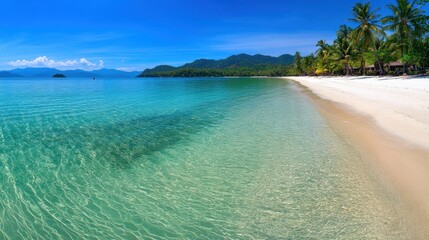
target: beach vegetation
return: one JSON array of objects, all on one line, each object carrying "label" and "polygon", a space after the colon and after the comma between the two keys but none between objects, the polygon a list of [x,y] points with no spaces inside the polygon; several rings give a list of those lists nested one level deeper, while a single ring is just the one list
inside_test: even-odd
[{"label": "beach vegetation", "polygon": [[401,55],[401,60],[404,64],[404,72],[407,72],[407,66],[410,64],[418,64],[418,56],[413,49],[418,43],[419,45],[426,30],[425,27],[426,16],[424,15],[424,11],[416,7],[414,2],[410,2],[407,0],[397,0],[395,4],[390,4],[386,6],[391,10],[392,15],[387,16],[382,19],[382,21],[385,25],[385,29],[393,32],[396,38],[396,43]]},{"label": "beach vegetation", "polygon": [[380,75],[393,74],[397,75],[407,73],[424,73],[428,71],[429,63],[429,28],[428,24],[429,18],[421,7],[427,1],[396,0],[395,4],[390,4],[385,7],[389,9],[390,14],[383,17],[378,14],[379,10],[372,7],[370,2],[360,3],[355,4],[351,12],[352,16],[349,20],[354,26],[341,25],[337,33],[336,38],[331,45],[324,40],[321,40],[316,43],[317,50],[316,55],[317,68],[312,72],[304,72],[308,75],[344,75],[359,74],[364,75],[368,73]]}]

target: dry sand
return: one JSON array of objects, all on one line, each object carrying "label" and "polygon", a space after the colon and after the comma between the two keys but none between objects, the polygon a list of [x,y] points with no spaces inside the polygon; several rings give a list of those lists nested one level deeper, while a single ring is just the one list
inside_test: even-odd
[{"label": "dry sand", "polygon": [[344,77],[333,78],[299,77],[293,77],[292,79],[307,87],[316,94],[321,97],[332,101],[344,104],[361,113],[370,117],[376,122],[378,126],[391,134],[401,138],[409,143],[419,145],[429,149],[429,78],[423,78],[385,77],[381,78],[375,77],[352,77],[348,78]]},{"label": "dry sand", "polygon": [[429,78],[403,78],[353,77],[347,78],[343,77],[335,78],[326,77],[322,78],[312,77],[291,77],[287,79],[293,80],[304,86],[308,94],[335,129],[346,137],[353,146],[369,155],[376,167],[380,169],[405,203],[405,210],[414,229],[409,229],[416,233],[419,239],[429,239]]}]

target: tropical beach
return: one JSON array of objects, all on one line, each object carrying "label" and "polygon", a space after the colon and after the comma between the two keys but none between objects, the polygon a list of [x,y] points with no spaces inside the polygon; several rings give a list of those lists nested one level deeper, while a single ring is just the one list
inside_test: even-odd
[{"label": "tropical beach", "polygon": [[82,0],[63,2],[48,1],[4,1],[0,3],[0,233],[0,239],[316,239],[324,240],[341,239],[429,239],[429,32],[429,0],[375,0],[363,2],[327,0],[320,4],[283,0],[253,1],[229,0],[114,1]]}]

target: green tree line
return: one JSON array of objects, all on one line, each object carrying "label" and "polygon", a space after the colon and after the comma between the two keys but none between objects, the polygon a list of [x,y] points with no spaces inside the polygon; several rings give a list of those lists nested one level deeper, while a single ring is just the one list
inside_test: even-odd
[{"label": "green tree line", "polygon": [[266,65],[256,65],[252,67],[234,67],[218,69],[208,68],[180,68],[172,70],[166,71],[159,71],[148,73],[149,74],[143,73],[139,77],[216,77],[235,76],[239,77],[258,76],[284,76],[291,75],[293,71],[293,66],[291,65],[287,66],[283,65],[274,65],[268,64]]}]

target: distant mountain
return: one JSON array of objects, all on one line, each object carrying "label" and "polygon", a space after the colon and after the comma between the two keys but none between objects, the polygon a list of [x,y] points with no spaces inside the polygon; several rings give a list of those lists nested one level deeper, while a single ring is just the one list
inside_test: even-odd
[{"label": "distant mountain", "polygon": [[158,73],[163,72],[167,72],[172,71],[178,68],[172,66],[166,65],[160,65],[158,66],[157,66],[151,69],[147,69],[142,73],[145,74],[149,75]]},{"label": "distant mountain", "polygon": [[43,76],[50,77],[54,74],[61,71],[56,69],[50,68],[17,68],[19,69],[15,69],[8,71],[11,72],[13,74],[19,75],[25,77],[34,77]]},{"label": "distant mountain", "polygon": [[[112,69],[103,69],[88,71],[78,69],[74,70],[60,70],[53,68],[19,68],[14,70],[6,71],[0,71],[0,76],[1,78],[4,74],[6,78],[7,77],[19,76],[26,77],[51,77],[55,74],[62,74],[68,77],[91,77],[89,78],[96,77],[136,77],[140,72],[134,71],[136,72],[128,72]],[[7,76],[6,73],[12,74],[11,76]]]},{"label": "distant mountain", "polygon": [[0,78],[15,77],[21,77],[20,75],[12,73],[8,71],[0,71]]},{"label": "distant mountain", "polygon": [[234,55],[227,58],[226,59],[216,60],[200,59],[188,64],[183,65],[182,68],[196,68],[219,69],[235,67],[253,67],[257,65],[288,65],[292,64],[294,60],[294,56],[286,54],[278,57],[267,56],[259,54],[256,55],[240,54],[238,55]]},{"label": "distant mountain", "polygon": [[147,69],[140,74],[139,77],[166,76],[181,76],[182,73],[189,77],[194,73],[199,75],[212,74],[216,76],[222,76],[223,73],[228,74],[233,73],[239,75],[242,71],[244,76],[251,74],[249,70],[260,70],[277,68],[281,66],[288,66],[293,64],[294,56],[287,54],[282,55],[278,57],[275,57],[258,54],[256,55],[240,54],[231,56],[225,59],[216,60],[208,59],[200,59],[193,61],[195,62],[185,64],[179,67],[175,67],[166,65],[161,65],[151,69]]}]

